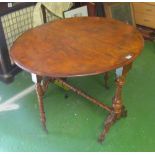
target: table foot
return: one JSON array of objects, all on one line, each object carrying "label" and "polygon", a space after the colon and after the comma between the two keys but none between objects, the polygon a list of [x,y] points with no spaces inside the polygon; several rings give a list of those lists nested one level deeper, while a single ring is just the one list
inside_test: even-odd
[{"label": "table foot", "polygon": [[102,132],[99,137],[98,142],[102,143],[104,140],[106,135],[110,129],[113,124],[122,117],[127,117],[127,111],[124,106],[122,106],[121,114],[120,114],[118,118],[118,116],[115,112],[111,112],[106,119],[104,124],[104,128]]},{"label": "table foot", "polygon": [[117,119],[117,117],[115,113],[114,112],[110,113],[110,116],[109,114],[104,124],[104,128],[102,132],[99,137],[98,142],[102,143],[105,138],[105,137],[108,132],[110,128],[115,122]]}]

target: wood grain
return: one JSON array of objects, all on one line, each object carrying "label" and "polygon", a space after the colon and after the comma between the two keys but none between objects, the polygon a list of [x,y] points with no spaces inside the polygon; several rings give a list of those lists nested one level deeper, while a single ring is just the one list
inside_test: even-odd
[{"label": "wood grain", "polygon": [[[121,66],[127,65],[128,64],[135,60],[136,57],[140,54],[143,47],[143,39],[140,33],[133,27],[129,25],[113,19],[108,19],[101,17],[79,17],[77,18],[63,19],[48,23],[30,30],[21,35],[14,43],[11,49],[11,53],[10,54],[15,63],[23,69],[29,72],[34,73],[41,76],[60,77],[71,77],[78,76],[93,75],[103,73]],[[127,58],[130,54],[131,58],[127,60]]]}]

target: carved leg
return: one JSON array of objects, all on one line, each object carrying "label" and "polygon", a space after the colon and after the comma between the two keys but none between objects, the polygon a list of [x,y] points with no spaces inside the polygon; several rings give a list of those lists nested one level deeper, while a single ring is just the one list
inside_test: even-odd
[{"label": "carved leg", "polygon": [[116,79],[116,90],[115,95],[113,99],[113,107],[114,111],[117,116],[117,120],[118,119],[123,116],[125,116],[126,111],[124,105],[123,107],[122,98],[122,88],[125,83],[125,81],[127,74],[131,68],[132,67],[132,63],[130,64],[129,64],[123,67],[122,75],[118,76]]},{"label": "carved leg", "polygon": [[44,93],[43,89],[41,85],[41,83],[37,82],[36,85],[36,91],[38,99],[39,108],[40,114],[40,119],[42,123],[42,125],[45,131],[48,132],[46,126],[46,119],[44,110],[43,101],[43,97]]},{"label": "carved leg", "polygon": [[125,108],[122,103],[122,95],[121,95],[123,84],[124,86],[126,76],[131,67],[131,64],[128,65],[123,67],[122,75],[116,78],[116,91],[114,96],[112,105],[113,109],[113,113],[112,111],[109,116],[107,118],[104,125],[104,129],[99,138],[99,142],[102,142],[104,140],[105,136],[109,130],[112,125],[120,118],[127,115],[126,114]]},{"label": "carved leg", "polygon": [[105,73],[104,74],[104,85],[106,89],[109,89],[108,85],[109,73],[107,72]]},{"label": "carved leg", "polygon": [[98,140],[101,144],[105,138],[105,136],[108,132],[113,123],[115,122],[117,118],[114,112],[112,112],[111,114],[110,112],[110,116],[109,114],[104,124],[104,129],[100,135]]}]

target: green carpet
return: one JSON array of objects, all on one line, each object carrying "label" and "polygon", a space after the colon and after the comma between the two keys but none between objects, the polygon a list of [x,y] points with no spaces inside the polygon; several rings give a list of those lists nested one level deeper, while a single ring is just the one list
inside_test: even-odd
[{"label": "green carpet", "polygon": [[[98,136],[102,130],[104,121],[108,113],[97,106],[69,91],[65,91],[57,86],[51,84],[46,95],[45,94],[44,101],[45,109],[47,120],[47,127],[50,133],[46,134],[42,129],[39,116],[36,94],[34,90],[25,96],[17,100],[11,101],[20,107],[17,109],[5,111],[0,110],[0,151],[155,151],[155,71],[155,44],[151,42],[146,42],[143,52],[134,63],[132,69],[129,73],[123,91],[123,101],[128,111],[128,117],[123,118],[112,127],[103,144],[99,144],[97,141]],[[91,95],[110,105],[115,90],[114,73],[111,71],[109,81],[110,89],[106,90],[103,86],[103,76],[100,75],[88,77],[70,78],[69,82],[89,93]],[[5,103],[5,101],[29,87],[33,85],[30,75],[25,72],[21,72],[16,77],[13,83],[9,85],[4,84],[0,81],[0,106]],[[68,98],[64,97],[67,92]]]}]

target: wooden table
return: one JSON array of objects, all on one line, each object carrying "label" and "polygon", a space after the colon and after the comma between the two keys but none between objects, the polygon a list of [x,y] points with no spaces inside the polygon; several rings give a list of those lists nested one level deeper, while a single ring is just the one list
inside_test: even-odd
[{"label": "wooden table", "polygon": [[[59,20],[39,26],[24,33],[15,41],[11,49],[11,57],[18,66],[36,76],[36,90],[38,98],[40,111],[41,121],[44,128],[46,130],[46,121],[43,103],[43,96],[48,86],[49,82],[59,81],[63,85],[67,87],[71,90],[89,100],[93,103],[108,111],[110,113],[105,122],[104,128],[99,138],[100,143],[102,141],[113,123],[125,114],[125,109],[122,103],[121,93],[125,80],[127,74],[130,68],[132,63],[141,52],[143,45],[143,39],[140,33],[133,27],[119,21],[98,17],[77,17],[79,18],[74,18]],[[116,91],[113,98],[111,107],[86,94],[86,93],[72,86],[64,80],[64,78],[81,76],[86,76],[107,73],[108,71],[116,69],[122,67],[122,72],[116,78]]]}]

